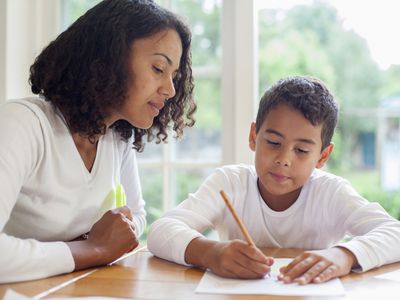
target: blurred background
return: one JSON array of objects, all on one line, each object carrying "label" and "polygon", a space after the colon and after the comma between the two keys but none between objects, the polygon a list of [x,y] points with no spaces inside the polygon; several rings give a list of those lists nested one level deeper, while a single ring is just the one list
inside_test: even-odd
[{"label": "blurred background", "polygon": [[[278,79],[291,75],[313,75],[325,81],[340,103],[340,122],[334,139],[335,149],[326,169],[349,179],[361,194],[370,201],[379,202],[395,218],[400,219],[400,40],[398,36],[400,3],[395,0],[365,1],[328,0],[324,1],[289,0],[159,0],[158,3],[181,15],[191,27],[193,34],[192,58],[195,80],[195,96],[198,106],[196,127],[186,130],[183,139],[177,141],[171,135],[167,145],[146,144],[144,152],[138,154],[141,179],[150,224],[164,212],[185,199],[190,192],[194,192],[212,169],[224,164],[253,163],[253,154],[248,148],[248,133],[250,124],[255,118],[258,102],[264,91]],[[29,67],[42,48],[88,9],[100,1],[93,0],[0,0],[0,101],[30,95],[28,81]]]}]

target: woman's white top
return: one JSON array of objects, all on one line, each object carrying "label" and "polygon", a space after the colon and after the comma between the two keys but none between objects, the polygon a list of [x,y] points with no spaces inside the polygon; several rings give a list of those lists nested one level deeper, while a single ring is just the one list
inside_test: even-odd
[{"label": "woman's white top", "polygon": [[69,248],[64,241],[69,241],[89,231],[93,224],[107,211],[116,206],[115,191],[117,185],[121,184],[125,191],[128,205],[133,213],[133,222],[138,236],[142,233],[146,222],[144,206],[139,179],[135,151],[132,147],[132,140],[123,141],[119,134],[110,129],[99,139],[95,161],[91,173],[87,170],[61,114],[51,103],[37,98],[27,98],[22,100],[8,101],[0,106],[0,277],[0,283],[36,279],[73,271],[75,266],[73,258]]}]

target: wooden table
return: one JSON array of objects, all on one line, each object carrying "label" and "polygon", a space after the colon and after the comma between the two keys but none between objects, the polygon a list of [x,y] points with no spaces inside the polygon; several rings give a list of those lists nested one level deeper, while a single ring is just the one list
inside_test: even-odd
[{"label": "wooden table", "polygon": [[[103,296],[140,299],[183,299],[187,300],[196,299],[316,299],[323,299],[319,297],[291,297],[260,295],[217,295],[195,294],[194,292],[203,274],[202,270],[186,267],[156,258],[145,248],[138,252],[123,259],[111,266],[107,266],[96,269],[82,271],[35,281],[0,285],[0,297],[2,298],[7,288],[11,288],[22,294],[33,297],[65,282],[92,271],[92,273],[50,294],[43,298],[82,296]],[[400,299],[400,283],[393,281],[374,278],[374,276],[387,272],[400,269],[400,263],[388,265],[362,274],[353,273],[341,278],[346,291],[346,297],[329,297],[329,299],[378,299],[382,300],[391,299]],[[274,257],[292,257],[301,252],[297,249],[262,249]]]}]

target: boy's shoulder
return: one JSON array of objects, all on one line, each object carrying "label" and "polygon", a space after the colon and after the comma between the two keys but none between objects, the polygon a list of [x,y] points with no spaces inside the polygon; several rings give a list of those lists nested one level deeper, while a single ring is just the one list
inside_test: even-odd
[{"label": "boy's shoulder", "polygon": [[327,188],[332,187],[344,185],[350,185],[350,184],[348,180],[342,177],[326,171],[319,169],[314,169],[309,179],[306,184],[306,185],[317,186],[322,185]]},{"label": "boy's shoulder", "polygon": [[240,164],[231,164],[229,165],[224,165],[216,168],[211,176],[211,180],[213,181],[217,180],[221,180],[221,182],[228,182],[232,185],[248,186],[250,184],[257,181],[257,176],[254,165]]},{"label": "boy's shoulder", "polygon": [[218,168],[217,167],[217,171],[222,172],[229,176],[257,176],[256,173],[254,165],[242,164],[230,164],[228,165],[224,165]]}]

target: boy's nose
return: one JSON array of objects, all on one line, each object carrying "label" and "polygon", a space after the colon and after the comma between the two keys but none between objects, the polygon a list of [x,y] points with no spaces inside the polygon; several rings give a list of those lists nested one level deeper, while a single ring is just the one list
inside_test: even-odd
[{"label": "boy's nose", "polygon": [[287,167],[290,166],[290,154],[284,150],[277,155],[275,159],[275,163],[278,165],[285,166]]}]

